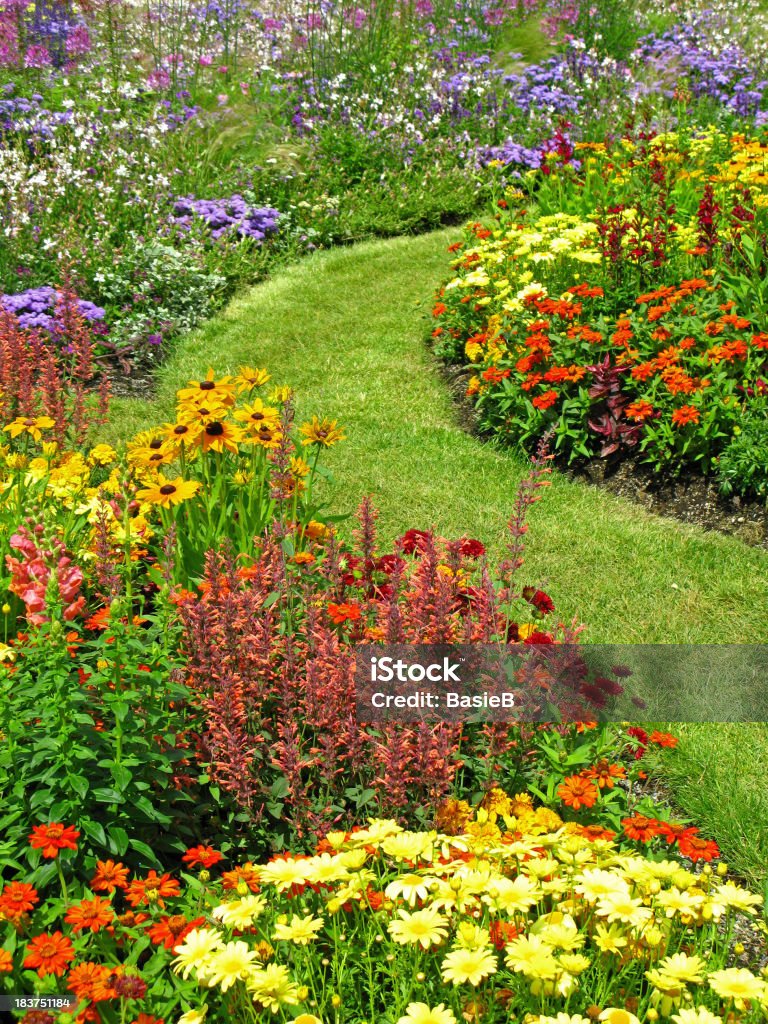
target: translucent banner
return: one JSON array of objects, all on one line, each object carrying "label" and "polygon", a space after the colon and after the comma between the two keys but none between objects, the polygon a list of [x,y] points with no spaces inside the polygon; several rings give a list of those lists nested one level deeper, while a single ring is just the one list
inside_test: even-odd
[{"label": "translucent banner", "polygon": [[556,645],[379,645],[360,645],[355,658],[357,719],[362,722],[558,722],[581,721],[664,722],[725,722],[768,721],[768,645]]}]

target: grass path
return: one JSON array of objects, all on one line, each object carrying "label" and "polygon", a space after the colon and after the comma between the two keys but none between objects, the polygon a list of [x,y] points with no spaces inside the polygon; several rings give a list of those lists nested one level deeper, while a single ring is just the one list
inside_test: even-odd
[{"label": "grass path", "polygon": [[[381,533],[389,539],[411,526],[434,526],[448,536],[475,535],[500,552],[516,483],[526,468],[522,460],[463,433],[447,391],[423,341],[434,286],[446,271],[446,246],[456,230],[408,239],[390,240],[321,254],[293,267],[235,300],[222,315],[185,339],[162,371],[156,402],[117,401],[108,436],[112,441],[172,416],[175,388],[213,367],[222,374],[244,363],[268,366],[275,380],[297,389],[300,415],[321,414],[341,419],[349,439],[329,454],[335,482],[328,495],[337,510],[351,508],[365,492],[373,494],[381,512]],[[576,616],[589,626],[585,638],[594,642],[761,642],[768,636],[768,555],[725,537],[655,517],[624,500],[556,475],[544,498],[532,511],[526,578],[548,587],[563,617]],[[674,729],[682,736],[678,750],[664,753],[664,771],[682,808],[718,840],[735,869],[755,881],[766,876],[768,840],[759,838],[758,824],[768,821],[768,797],[761,780],[768,753],[768,727],[694,724]]]},{"label": "grass path", "polygon": [[[316,255],[237,298],[221,315],[185,339],[162,371],[156,401],[118,400],[108,434],[113,441],[172,414],[174,389],[212,366],[220,373],[235,370],[240,362],[266,366],[277,380],[297,389],[300,417],[314,413],[340,418],[349,437],[327,460],[336,480],[327,492],[337,511],[354,507],[364,493],[371,493],[381,511],[381,532],[388,540],[409,527],[434,527],[448,536],[476,535],[497,553],[501,549],[516,484],[524,470],[523,460],[508,451],[498,450],[462,432],[445,386],[423,341],[433,289],[446,270],[446,248],[456,229],[418,237],[377,242]],[[589,626],[586,638],[593,642],[757,642],[768,634],[768,555],[729,538],[655,517],[622,499],[557,475],[542,501],[532,509],[527,578],[548,587],[562,616],[576,616]]]}]

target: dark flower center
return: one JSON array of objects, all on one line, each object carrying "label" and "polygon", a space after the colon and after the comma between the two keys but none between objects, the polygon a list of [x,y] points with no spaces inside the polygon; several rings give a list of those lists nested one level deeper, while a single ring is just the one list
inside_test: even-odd
[{"label": "dark flower center", "polygon": [[219,422],[212,422],[206,426],[206,434],[209,436],[216,437],[224,435],[224,426]]},{"label": "dark flower center", "polygon": [[171,495],[177,491],[177,487],[172,484],[165,484],[159,488],[159,493],[163,495]]},{"label": "dark flower center", "polygon": [[210,391],[215,389],[215,382],[207,380],[200,383],[200,389],[204,391]]}]

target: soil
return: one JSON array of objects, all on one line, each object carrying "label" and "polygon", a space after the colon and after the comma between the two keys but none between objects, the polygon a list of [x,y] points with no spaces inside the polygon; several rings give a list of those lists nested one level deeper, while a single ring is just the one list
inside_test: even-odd
[{"label": "soil", "polygon": [[[583,481],[635,502],[652,513],[737,537],[746,544],[768,549],[768,504],[735,496],[727,498],[720,494],[714,481],[694,473],[684,479],[673,479],[658,475],[635,459],[629,458],[615,464],[596,458],[575,467],[557,464],[559,469],[571,478]],[[471,403],[463,396],[469,374],[461,368],[440,366],[440,372],[447,383],[457,407],[459,423],[468,432],[480,437],[477,416]]]},{"label": "soil", "polygon": [[106,371],[110,384],[111,394],[116,397],[141,399],[147,401],[152,399],[156,393],[155,371],[151,369],[133,369],[129,372],[117,365],[110,365]]}]

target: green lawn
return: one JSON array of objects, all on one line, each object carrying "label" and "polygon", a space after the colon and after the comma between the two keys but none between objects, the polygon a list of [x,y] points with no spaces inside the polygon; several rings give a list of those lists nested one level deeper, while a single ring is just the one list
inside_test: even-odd
[{"label": "green lawn", "polygon": [[[425,344],[433,289],[446,270],[446,248],[455,230],[418,237],[373,243],[316,255],[236,299],[222,315],[183,340],[161,372],[157,402],[116,401],[108,436],[112,441],[172,415],[174,389],[212,367],[222,374],[244,363],[268,366],[276,381],[292,385],[298,392],[299,414],[336,416],[346,427],[349,439],[329,454],[336,482],[326,494],[337,510],[350,509],[368,492],[381,509],[380,530],[388,540],[410,527],[435,527],[448,536],[477,535],[496,554],[501,551],[515,487],[526,467],[521,458],[480,441],[461,430],[448,391]],[[597,643],[758,643],[768,636],[768,554],[732,539],[656,517],[607,493],[556,475],[542,502],[533,508],[526,578],[549,589],[565,621],[575,617],[589,626],[584,638]],[[666,752],[661,764],[682,809],[719,842],[736,869],[753,881],[765,877],[768,849],[764,826],[768,813],[762,766],[768,763],[768,725],[671,725],[683,737],[678,751]]]},{"label": "green lawn", "polygon": [[664,752],[658,759],[659,768],[676,801],[696,823],[706,827],[707,832],[716,838],[731,869],[759,891],[768,886],[768,790],[765,784],[765,768],[768,763],[768,723],[760,722],[736,724],[676,724],[670,728],[681,739],[677,749]]},{"label": "green lawn", "polygon": [[[277,380],[297,388],[300,417],[315,413],[339,418],[349,437],[327,459],[336,479],[326,493],[337,511],[353,508],[367,492],[381,509],[381,533],[388,540],[410,527],[434,527],[447,536],[479,536],[495,554],[501,551],[516,484],[525,470],[524,461],[512,452],[497,449],[463,432],[441,376],[424,342],[433,290],[447,269],[446,246],[457,234],[454,230],[379,242],[316,255],[235,299],[223,314],[183,340],[161,372],[157,402],[117,400],[107,436],[113,440],[172,415],[174,389],[213,366],[219,374],[235,370],[239,363],[264,364]],[[652,516],[636,506],[600,490],[556,475],[542,502],[532,509],[526,578],[549,589],[565,621],[575,617],[588,625],[585,640],[614,643],[759,642],[768,632],[768,554],[730,538]]]}]

